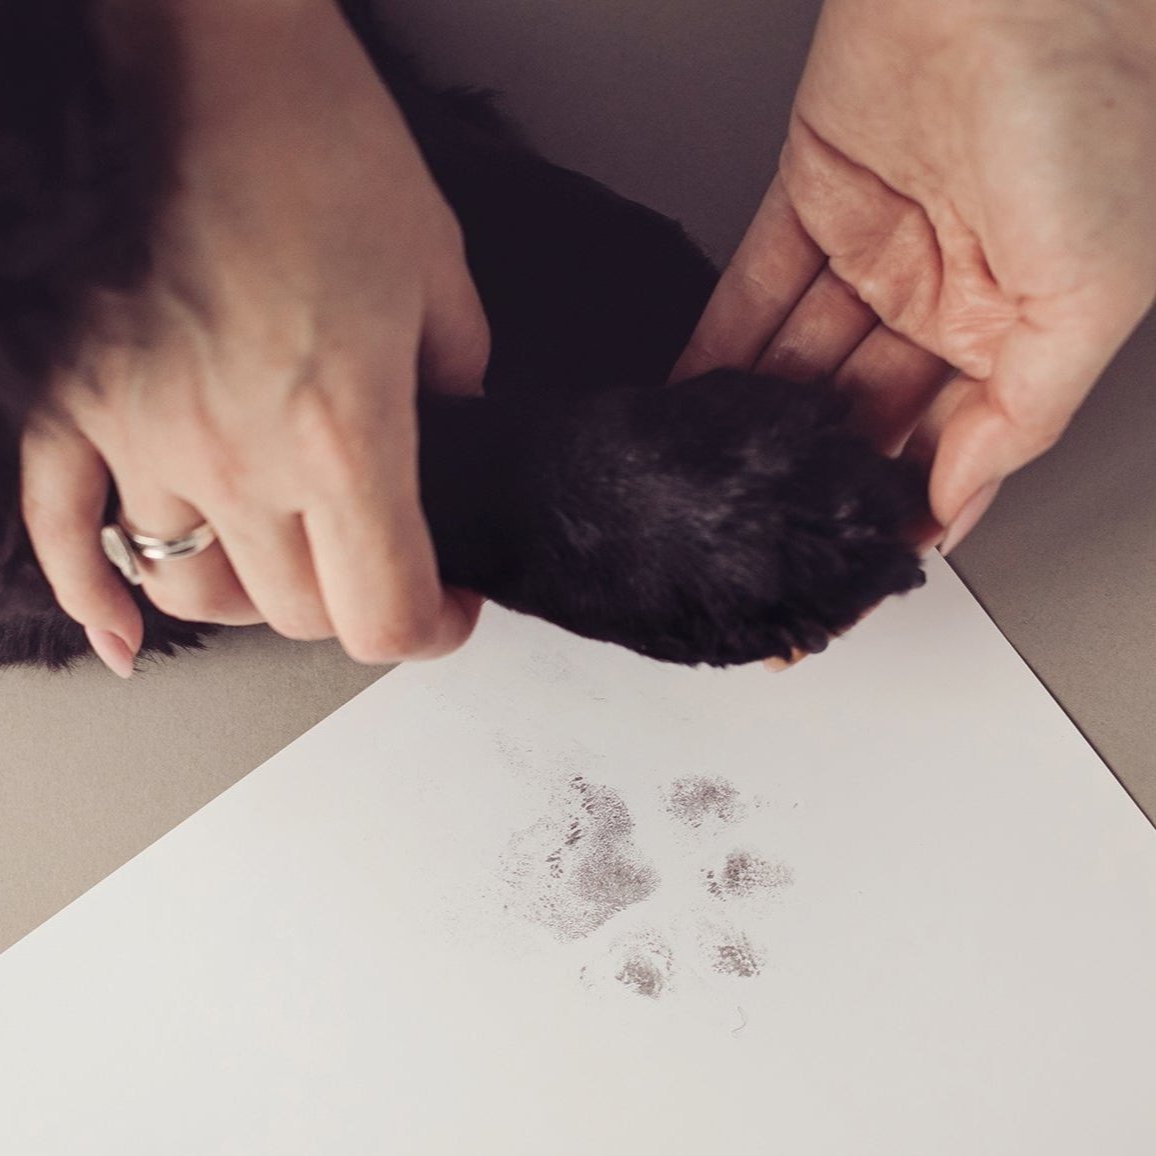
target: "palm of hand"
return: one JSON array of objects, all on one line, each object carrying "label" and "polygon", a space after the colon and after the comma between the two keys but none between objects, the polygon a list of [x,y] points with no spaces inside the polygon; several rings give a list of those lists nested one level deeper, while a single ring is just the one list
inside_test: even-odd
[{"label": "palm of hand", "polygon": [[[1071,49],[1066,38],[1085,35],[1079,28],[1052,29],[1058,42],[1047,42],[1033,23],[975,19],[900,0],[867,9],[859,0],[831,0],[825,9],[796,103],[779,173],[679,368],[686,373],[722,359],[804,379],[828,373],[858,393],[862,425],[876,439],[894,449],[911,435],[909,452],[933,458],[931,506],[942,525],[979,517],[1002,479],[1053,444],[1103,368],[1150,304],[1156,287],[1156,222],[1146,208],[1156,173],[1156,67],[1125,68],[1100,32]],[[960,372],[944,389],[950,368]]]}]

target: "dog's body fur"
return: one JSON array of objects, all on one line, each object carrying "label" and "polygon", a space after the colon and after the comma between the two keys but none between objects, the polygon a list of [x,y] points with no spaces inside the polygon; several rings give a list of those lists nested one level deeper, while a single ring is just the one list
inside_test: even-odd
[{"label": "dog's body fur", "polygon": [[[922,481],[910,468],[880,456],[842,428],[849,405],[830,386],[801,387],[727,370],[669,387],[663,384],[715,284],[715,271],[677,225],[533,154],[478,95],[431,92],[381,37],[365,2],[345,0],[347,14],[405,112],[434,175],[462,223],[471,268],[491,325],[493,347],[484,400],[421,399],[421,494],[444,582],[473,588],[507,606],[660,659],[720,665],[821,648],[883,596],[919,585],[923,577],[907,536],[925,510]],[[155,124],[136,123],[99,53],[89,5],[49,4],[67,16],[26,18],[24,57],[6,63],[34,70],[27,43],[49,44],[46,33],[65,38],[70,72],[25,85],[51,107],[32,116],[26,104],[0,110],[0,550],[0,663],[32,662],[59,668],[88,649],[82,630],[60,612],[33,558],[18,516],[16,453],[19,430],[53,363],[67,357],[91,285],[129,283],[147,267],[148,229],[168,179],[165,146]],[[205,629],[161,615],[145,602],[147,651],[194,645]],[[8,3],[4,22],[21,23]]]}]

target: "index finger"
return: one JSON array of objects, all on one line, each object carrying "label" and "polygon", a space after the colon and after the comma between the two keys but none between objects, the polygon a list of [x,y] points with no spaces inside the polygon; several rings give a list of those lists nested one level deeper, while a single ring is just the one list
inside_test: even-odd
[{"label": "index finger", "polygon": [[417,471],[416,422],[412,409],[398,406],[383,428],[381,442],[357,437],[355,445],[347,441],[328,447],[325,464],[314,462],[321,474],[312,502],[303,510],[303,522],[322,598],[335,631],[347,653],[358,661],[377,663],[438,656],[454,649],[469,637],[481,600],[464,592],[443,589],[431,538],[420,505]]},{"label": "index finger", "polygon": [[827,262],[825,255],[808,235],[785,192],[779,176],[775,177],[764,197],[747,232],[722,276],[685,350],[672,372],[672,381],[687,378],[721,366],[750,369]]},{"label": "index finger", "polygon": [[305,525],[322,594],[337,635],[347,653],[359,662],[386,663],[407,659],[439,657],[461,645],[471,633],[481,601],[475,594],[442,588],[427,530],[419,512],[394,504],[384,536],[381,531],[381,514],[336,505],[305,515]]}]

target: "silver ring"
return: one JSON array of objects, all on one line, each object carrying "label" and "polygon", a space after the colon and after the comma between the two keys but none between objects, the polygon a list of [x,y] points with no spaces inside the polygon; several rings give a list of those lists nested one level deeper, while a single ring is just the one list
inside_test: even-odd
[{"label": "silver ring", "polygon": [[216,533],[208,523],[203,523],[178,538],[166,539],[134,532],[118,523],[111,523],[101,528],[100,538],[102,549],[109,560],[132,585],[140,585],[144,579],[137,561],[138,556],[154,561],[159,561],[193,557],[216,541]]},{"label": "silver ring", "polygon": [[171,539],[166,539],[132,532],[120,526],[137,554],[150,560],[158,561],[191,557],[203,551],[216,540],[216,534],[208,523],[203,523],[184,535]]}]

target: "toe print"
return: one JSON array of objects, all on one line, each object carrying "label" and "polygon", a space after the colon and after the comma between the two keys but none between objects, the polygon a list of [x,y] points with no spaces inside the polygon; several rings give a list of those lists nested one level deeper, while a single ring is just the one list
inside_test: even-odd
[{"label": "toe print", "polygon": [[674,978],[674,952],[665,937],[653,928],[641,927],[615,939],[604,956],[581,969],[580,976],[587,988],[607,992],[614,989],[623,994],[657,1000],[671,991]]},{"label": "toe print", "polygon": [[643,954],[636,954],[627,959],[615,974],[616,980],[636,993],[651,998],[657,998],[664,990],[669,972],[665,965],[668,961],[656,961],[653,957]]},{"label": "toe print", "polygon": [[732,930],[721,934],[710,942],[708,949],[710,953],[710,964],[716,973],[737,978],[748,979],[759,975],[766,961],[765,951],[751,942],[744,933]]},{"label": "toe print", "polygon": [[707,892],[716,899],[727,900],[773,895],[790,886],[794,878],[789,867],[782,863],[773,863],[747,850],[736,850],[729,853],[720,867],[702,871]]},{"label": "toe print", "polygon": [[747,808],[734,784],[720,777],[688,776],[675,781],[666,793],[666,811],[676,822],[696,830],[703,828],[711,829],[730,825],[741,821],[745,816]]}]

